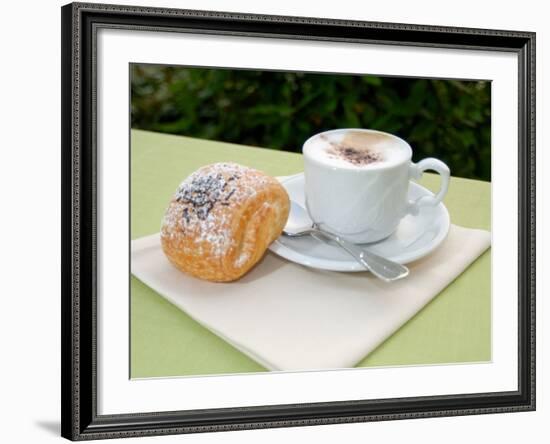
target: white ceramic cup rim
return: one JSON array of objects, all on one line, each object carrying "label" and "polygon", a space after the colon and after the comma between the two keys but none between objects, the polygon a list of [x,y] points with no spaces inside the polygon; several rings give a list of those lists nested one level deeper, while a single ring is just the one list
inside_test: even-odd
[{"label": "white ceramic cup rim", "polygon": [[[302,149],[302,154],[310,161],[318,165],[331,169],[345,170],[360,173],[368,171],[388,169],[404,163],[410,163],[412,158],[412,149],[408,142],[401,138],[393,134],[378,130],[359,128],[341,128],[337,129],[329,130],[315,134],[307,139],[304,143]],[[306,146],[316,139],[324,135],[344,132],[353,132],[374,133],[384,135],[398,143],[402,146],[406,148],[408,155],[396,162],[388,162],[374,163],[369,165],[368,168],[359,168],[352,165],[348,166],[343,166],[327,165],[326,163],[319,160],[311,155],[306,153]]]}]

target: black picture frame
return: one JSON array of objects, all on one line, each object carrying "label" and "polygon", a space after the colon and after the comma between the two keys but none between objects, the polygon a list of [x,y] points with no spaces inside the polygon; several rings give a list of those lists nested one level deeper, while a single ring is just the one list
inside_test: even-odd
[{"label": "black picture frame", "polygon": [[[62,79],[62,193],[62,329],[62,437],[78,440],[277,427],[523,411],[535,410],[535,33],[526,32],[294,17],[78,3],[62,6],[61,61]],[[518,290],[518,376],[518,391],[319,403],[108,415],[97,415],[96,344],[96,217],[98,209],[96,203],[96,132],[95,48],[96,30],[102,27],[135,30],[164,31],[315,40],[511,52],[517,54],[519,69],[519,114],[518,165],[519,171]]]}]

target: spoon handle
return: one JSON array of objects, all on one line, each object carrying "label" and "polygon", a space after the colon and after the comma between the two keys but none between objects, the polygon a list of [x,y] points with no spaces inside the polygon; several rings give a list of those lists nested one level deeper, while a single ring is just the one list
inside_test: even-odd
[{"label": "spoon handle", "polygon": [[387,282],[389,282],[406,277],[409,273],[408,268],[401,264],[394,262],[368,251],[363,249],[358,246],[347,241],[332,233],[326,232],[314,227],[311,233],[335,242],[357,260],[361,264],[379,278]]}]

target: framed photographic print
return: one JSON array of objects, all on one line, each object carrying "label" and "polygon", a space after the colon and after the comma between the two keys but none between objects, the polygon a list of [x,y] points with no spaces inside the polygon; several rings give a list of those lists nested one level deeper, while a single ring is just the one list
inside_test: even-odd
[{"label": "framed photographic print", "polygon": [[62,436],[76,440],[522,411],[535,409],[535,33],[107,5],[71,3],[62,8]]}]

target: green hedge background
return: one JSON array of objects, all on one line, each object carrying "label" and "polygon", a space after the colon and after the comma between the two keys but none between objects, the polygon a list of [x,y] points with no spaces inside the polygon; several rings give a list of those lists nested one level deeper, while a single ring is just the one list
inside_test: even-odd
[{"label": "green hedge background", "polygon": [[466,81],[383,77],[364,75],[303,73],[247,70],[199,68],[133,64],[131,68],[131,120],[133,128],[250,145],[301,153],[302,143],[314,133],[337,128],[371,128],[396,134],[409,142],[414,150],[414,161],[430,156],[439,158],[448,164],[454,176],[490,181],[491,175],[490,130],[491,89],[489,81]]}]

